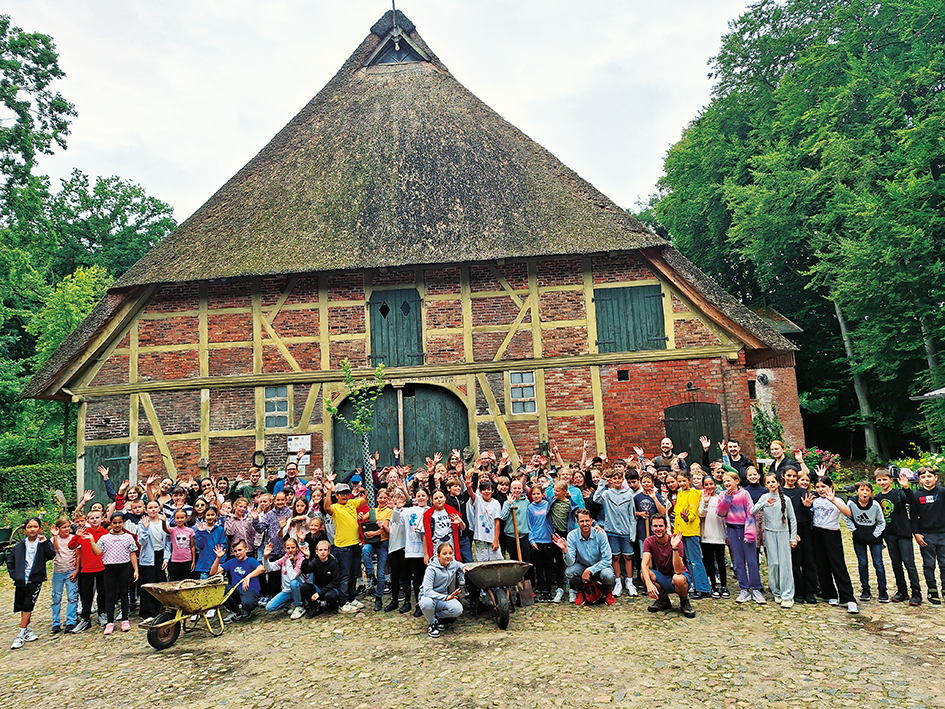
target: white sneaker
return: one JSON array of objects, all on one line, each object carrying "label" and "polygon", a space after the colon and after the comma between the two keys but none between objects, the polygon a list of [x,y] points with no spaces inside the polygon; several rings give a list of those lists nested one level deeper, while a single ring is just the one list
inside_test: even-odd
[{"label": "white sneaker", "polygon": [[340,612],[345,613],[356,613],[359,609],[354,605],[350,601],[343,606],[339,610]]},{"label": "white sneaker", "polygon": [[101,612],[98,616],[98,625],[104,627],[107,623],[107,619],[106,614],[102,613]]},{"label": "white sneaker", "polygon": [[627,582],[626,592],[629,597],[636,597],[639,595],[637,589],[631,580]]},{"label": "white sneaker", "polygon": [[209,609],[205,614],[206,618],[211,619],[215,617],[216,615],[216,609]]},{"label": "white sneaker", "polygon": [[563,588],[558,588],[555,593],[553,600],[554,603],[560,603],[563,598],[564,592]]},{"label": "white sneaker", "polygon": [[576,590],[572,589],[570,590],[569,591],[569,603],[574,604],[576,600],[577,594]]},{"label": "white sneaker", "polygon": [[736,600],[737,603],[746,603],[752,598],[748,590],[741,590]]},{"label": "white sneaker", "polygon": [[831,606],[835,607],[839,606],[839,599],[833,598],[828,600],[828,604]]},{"label": "white sneaker", "polygon": [[858,606],[856,602],[847,602],[847,610],[849,614],[858,614],[859,612]]},{"label": "white sneaker", "polygon": [[612,595],[616,598],[620,596],[623,590],[622,585],[622,579],[618,577],[612,592]]},{"label": "white sneaker", "polygon": [[787,609],[792,608],[794,605],[794,600],[792,599],[786,599],[781,601],[781,604],[780,604],[782,608]]},{"label": "white sneaker", "polygon": [[20,628],[11,646],[11,649],[18,649],[22,648],[25,643],[25,629]]},{"label": "white sneaker", "polygon": [[354,599],[349,602],[357,609],[361,609],[364,608],[364,604],[356,599]]},{"label": "white sneaker", "polygon": [[296,606],[292,611],[290,616],[290,620],[297,620],[301,618],[304,614],[305,610],[303,606]]},{"label": "white sneaker", "polygon": [[767,603],[766,599],[760,590],[756,589],[752,591],[752,597],[756,603],[762,605]]},{"label": "white sneaker", "polygon": [[38,640],[38,637],[29,625],[24,632],[24,638],[25,642],[30,642]]}]

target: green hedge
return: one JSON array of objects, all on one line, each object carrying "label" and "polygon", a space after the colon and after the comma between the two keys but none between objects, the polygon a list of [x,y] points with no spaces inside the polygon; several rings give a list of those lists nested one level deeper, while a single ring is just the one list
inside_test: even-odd
[{"label": "green hedge", "polygon": [[46,489],[61,489],[70,504],[76,500],[76,467],[74,463],[47,462],[38,464],[14,466],[0,469],[0,503],[9,507],[46,506],[50,499]]}]

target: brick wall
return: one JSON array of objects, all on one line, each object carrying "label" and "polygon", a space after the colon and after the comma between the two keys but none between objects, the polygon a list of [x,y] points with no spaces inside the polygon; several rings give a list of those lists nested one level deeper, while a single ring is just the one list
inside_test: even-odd
[{"label": "brick wall", "polygon": [[105,360],[99,370],[91,381],[89,386],[107,386],[128,383],[129,375],[129,356],[121,354],[113,354]]},{"label": "brick wall", "polygon": [[[773,404],[776,408],[778,417],[784,428],[785,445],[790,449],[805,446],[804,426],[799,405],[797,384],[795,370],[791,367],[773,367],[746,371],[746,380],[755,379],[756,385],[757,406],[769,407]],[[768,380],[765,385],[757,379],[762,374]]]},{"label": "brick wall", "polygon": [[127,397],[116,396],[89,400],[86,405],[85,440],[89,441],[122,438],[129,436],[129,406]]}]

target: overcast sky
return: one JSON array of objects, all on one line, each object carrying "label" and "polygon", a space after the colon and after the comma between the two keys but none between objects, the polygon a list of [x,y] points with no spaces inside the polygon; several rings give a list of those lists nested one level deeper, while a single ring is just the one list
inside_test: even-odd
[{"label": "overcast sky", "polygon": [[[68,150],[43,159],[39,169],[57,182],[75,167],[93,176],[117,175],[141,184],[149,194],[170,203],[182,222],[272,138],[326,83],[369,32],[370,26],[391,6],[388,0],[162,0],[155,2],[111,0],[5,0],[1,12],[11,15],[12,25],[53,36],[67,77],[57,88],[77,108]],[[399,0],[397,6],[415,23],[420,34],[458,80],[499,113],[622,206],[631,207],[654,189],[666,150],[709,99],[708,59],[716,53],[728,23],[746,9],[745,0],[580,0]]]}]

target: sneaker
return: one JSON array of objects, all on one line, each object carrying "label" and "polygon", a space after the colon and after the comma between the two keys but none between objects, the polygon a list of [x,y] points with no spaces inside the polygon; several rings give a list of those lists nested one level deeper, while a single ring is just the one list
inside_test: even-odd
[{"label": "sneaker", "polygon": [[301,619],[305,612],[305,608],[302,606],[295,606],[292,611],[290,615],[290,620],[296,620]]},{"label": "sneaker", "polygon": [[797,596],[795,600],[796,603],[800,604],[804,604],[806,599],[802,596]]},{"label": "sneaker", "polygon": [[837,607],[839,606],[839,599],[835,598],[832,598],[827,601],[830,606]]},{"label": "sneaker", "polygon": [[889,603],[890,599],[887,593],[885,592],[880,592],[878,598],[878,602],[882,604]]},{"label": "sneaker", "polygon": [[421,609],[418,604],[415,609],[413,616],[417,618],[422,617],[423,614]]},{"label": "sneaker", "polygon": [[694,618],[696,614],[694,610],[688,597],[683,599],[681,603],[681,611],[684,617],[689,618]]},{"label": "sneaker", "polygon": [[358,583],[356,590],[355,595],[358,596],[364,595],[367,591],[367,587],[362,583]]},{"label": "sneaker", "polygon": [[652,602],[647,608],[648,612],[653,613],[668,610],[672,608],[672,604],[668,596],[661,596],[660,598]]},{"label": "sneaker", "polygon": [[382,598],[375,597],[374,610],[376,612],[380,612],[383,608],[383,603]]},{"label": "sneaker", "polygon": [[357,600],[358,599],[353,599],[349,602],[353,605],[359,610],[364,608],[364,604]]},{"label": "sneaker", "polygon": [[322,608],[320,604],[316,604],[305,612],[305,619],[313,619],[320,615],[322,611]]},{"label": "sneaker", "polygon": [[398,609],[400,605],[399,601],[396,599],[392,599],[388,605],[383,608],[384,612],[391,612]]},{"label": "sneaker", "polygon": [[216,609],[211,609],[207,611],[206,610],[205,616],[206,618],[211,619],[215,617],[217,612]]},{"label": "sneaker", "polygon": [[97,618],[99,626],[103,626],[107,625],[108,621],[107,622],[107,617],[104,613],[100,613]]},{"label": "sneaker", "polygon": [[870,602],[872,599],[871,592],[867,590],[863,590],[859,597],[859,602]]},{"label": "sneaker", "polygon": [[350,602],[348,602],[339,609],[340,612],[345,613],[356,613],[359,609],[354,605]]},{"label": "sneaker", "polygon": [[127,620],[123,620],[120,624],[120,628],[122,632],[127,632],[131,630],[131,625],[129,621]]},{"label": "sneaker", "polygon": [[38,637],[29,625],[28,625],[24,633],[24,638],[25,642],[32,642],[38,640]]},{"label": "sneaker", "polygon": [[428,636],[432,638],[439,638],[441,633],[440,627],[435,623],[429,624],[428,629]]},{"label": "sneaker", "polygon": [[721,598],[721,594],[720,590],[718,586],[713,586],[710,593],[711,597],[711,598],[716,599],[716,600]]},{"label": "sneaker", "polygon": [[628,581],[626,587],[626,592],[628,597],[638,597],[639,593],[636,587],[632,581]]},{"label": "sneaker", "polygon": [[849,614],[855,614],[860,613],[856,602],[847,602],[847,610]]},{"label": "sneaker", "polygon": [[265,607],[271,599],[271,597],[265,596],[260,596],[260,597],[257,602],[257,605],[261,607]]},{"label": "sneaker", "polygon": [[569,590],[569,603],[576,603],[577,593],[576,591],[572,589],[573,590]]},{"label": "sneaker", "polygon": [[104,627],[104,635],[109,635],[113,634],[115,628],[114,623],[107,623]]},{"label": "sneaker", "polygon": [[930,589],[928,593],[928,600],[931,605],[939,606],[943,604],[936,589]]},{"label": "sneaker", "polygon": [[25,643],[24,633],[24,629],[21,628],[18,632],[11,646],[11,649],[18,649],[22,648]]},{"label": "sneaker", "polygon": [[623,590],[621,578],[618,577],[612,592],[612,596],[617,599],[621,594]]},{"label": "sneaker", "polygon": [[730,598],[731,595],[729,590],[726,585],[722,585],[720,591],[721,598],[726,599]]},{"label": "sneaker", "polygon": [[747,603],[751,599],[751,595],[748,590],[741,590],[736,600],[737,603]]},{"label": "sneaker", "polygon": [[222,621],[227,624],[233,622],[237,617],[237,613],[228,612],[227,614],[222,616]]},{"label": "sneaker", "polygon": [[552,600],[553,603],[560,603],[563,599],[564,592],[563,588],[558,588],[556,591],[554,596]]},{"label": "sneaker", "polygon": [[805,602],[811,605],[815,605],[819,602],[818,601],[815,595],[811,594],[805,597]]},{"label": "sneaker", "polygon": [[52,626],[51,633],[54,635],[58,634],[62,631],[61,626],[57,625],[53,625],[55,626]]},{"label": "sneaker", "polygon": [[793,599],[786,599],[782,600],[780,604],[782,609],[788,609],[793,607],[795,602]]},{"label": "sneaker", "polygon": [[248,620],[252,618],[252,613],[242,608],[240,612],[237,616],[235,620]]},{"label": "sneaker", "polygon": [[617,601],[613,592],[608,592],[606,596],[605,597],[605,601],[606,605],[612,605]]},{"label": "sneaker", "polygon": [[585,602],[585,600],[583,592],[577,592],[576,597],[574,602],[576,606],[582,606]]},{"label": "sneaker", "polygon": [[890,600],[895,603],[900,603],[905,602],[909,600],[909,594],[904,591],[899,590]]},{"label": "sneaker", "polygon": [[78,634],[87,630],[90,629],[91,625],[90,621],[87,619],[81,619],[73,630],[73,634]]},{"label": "sneaker", "polygon": [[767,602],[764,596],[760,590],[756,589],[752,591],[752,597],[755,602],[760,605],[766,604]]},{"label": "sneaker", "polygon": [[920,592],[915,591],[909,600],[909,605],[915,607],[920,605],[922,600],[922,596]]},{"label": "sneaker", "polygon": [[65,627],[65,633],[69,634],[74,633],[76,625],[72,624],[67,624]]},{"label": "sneaker", "polygon": [[440,630],[444,629],[446,624],[443,620],[438,617],[434,617],[434,619],[433,624],[437,626]]},{"label": "sneaker", "polygon": [[410,611],[412,607],[410,601],[406,600],[399,610],[399,614],[404,614]]}]

